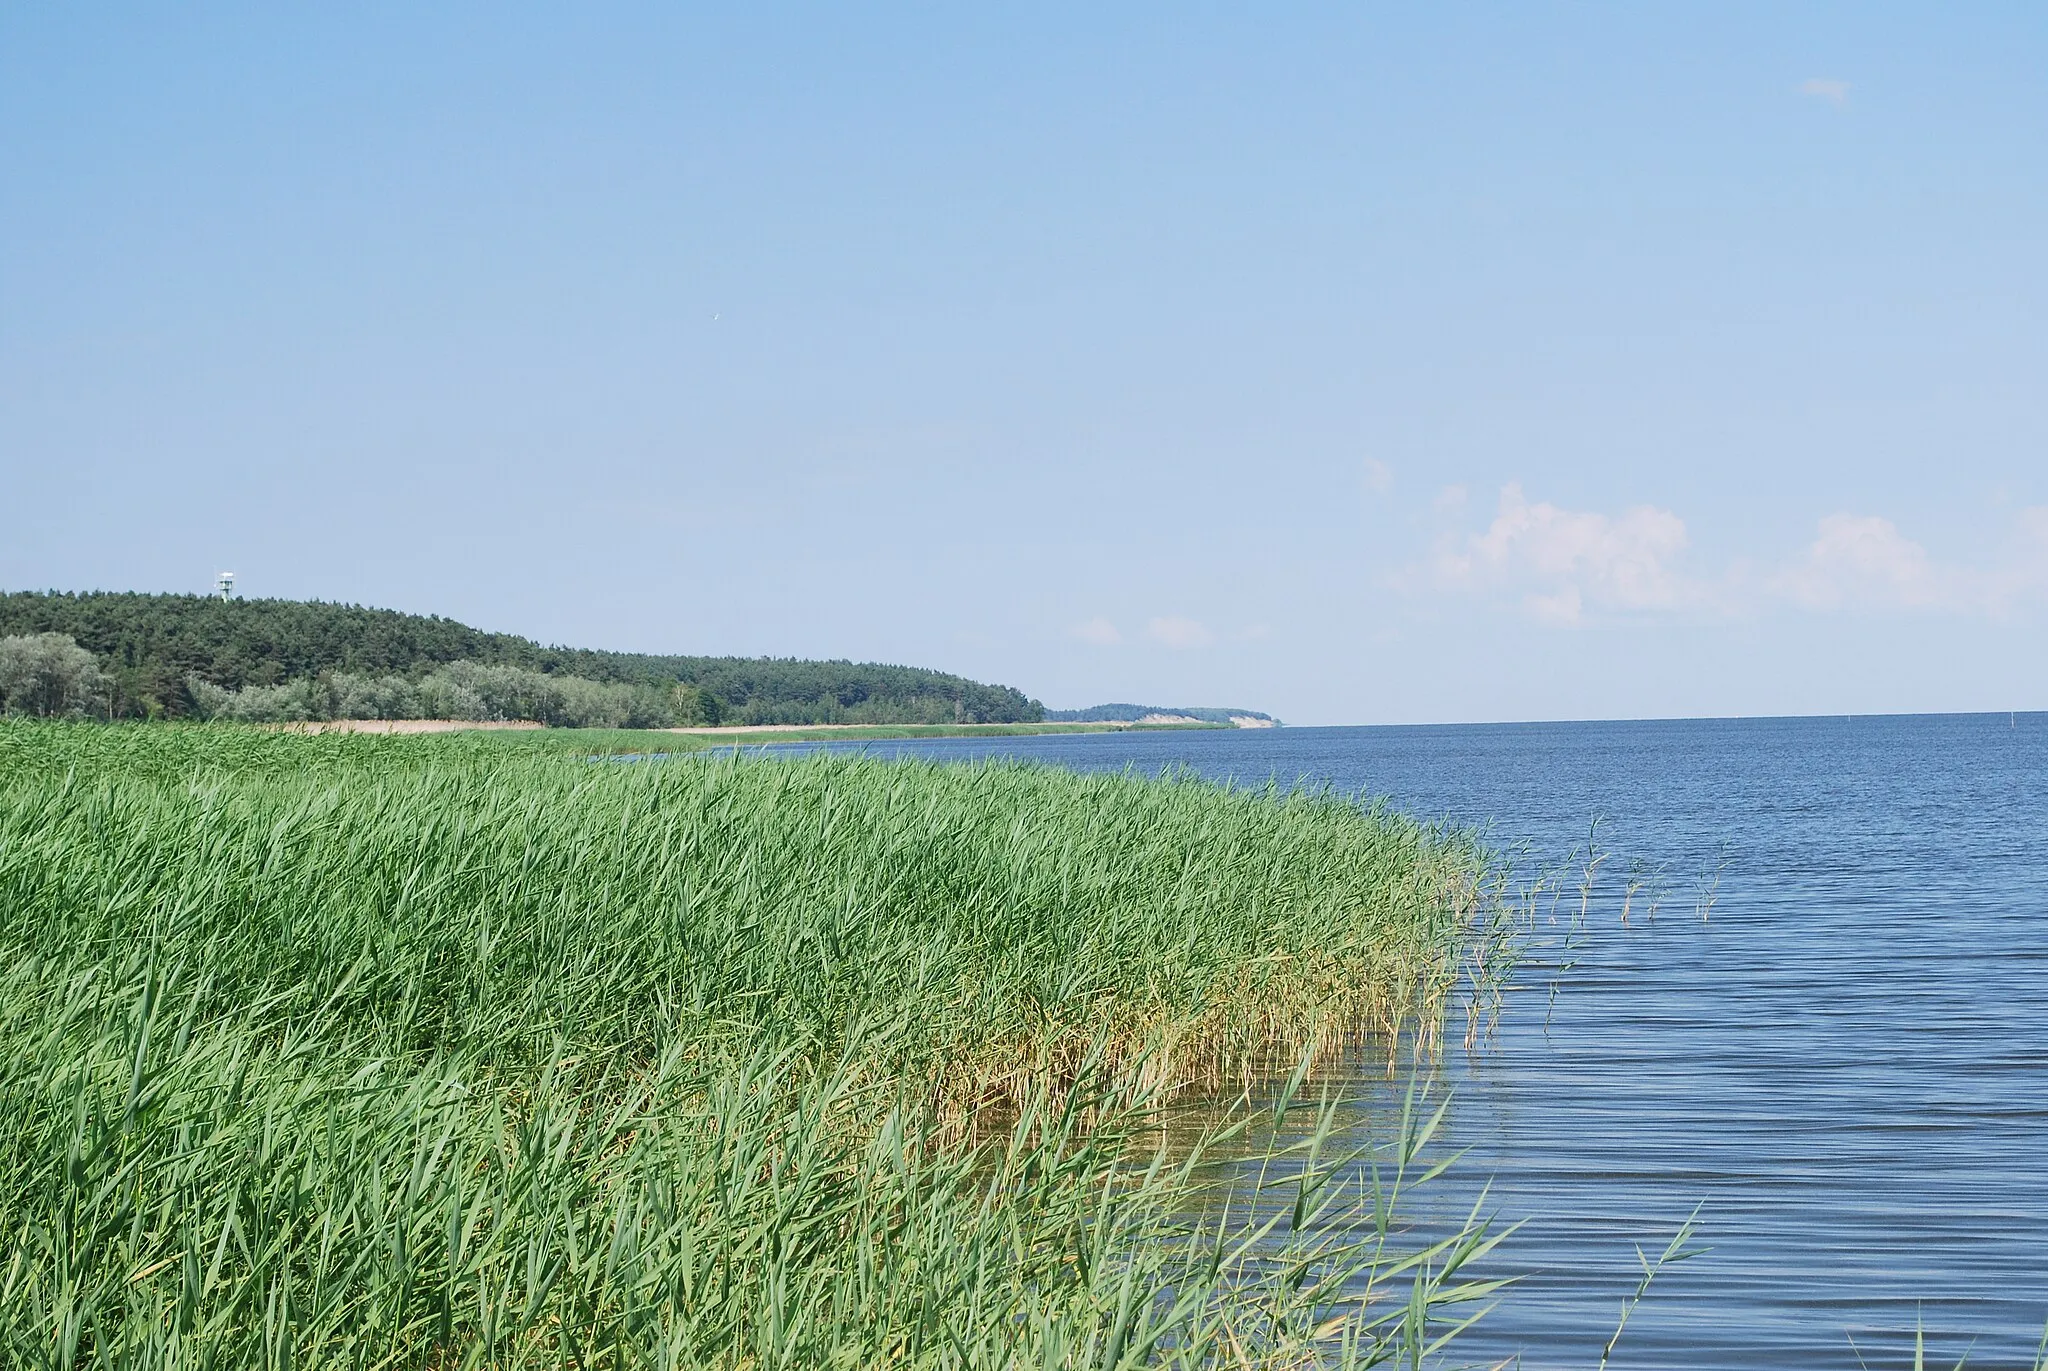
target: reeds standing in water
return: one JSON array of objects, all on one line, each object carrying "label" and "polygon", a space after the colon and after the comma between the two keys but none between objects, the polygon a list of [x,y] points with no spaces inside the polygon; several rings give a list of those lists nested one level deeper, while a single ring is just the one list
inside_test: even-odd
[{"label": "reeds standing in water", "polygon": [[1146,1141],[1171,1091],[1243,1081],[1278,1052],[1308,1065],[1363,1033],[1428,1032],[1452,986],[1476,903],[1475,854],[1462,839],[1332,797],[993,765],[951,768],[853,758],[725,759],[628,768],[466,739],[252,737],[237,731],[0,726],[0,1169],[0,1350],[20,1364],[144,1366],[1286,1366],[1418,1361],[1490,1293],[1467,1269],[1491,1244],[1480,1216],[1418,1252],[1401,1237],[1398,1196],[1421,1175],[1438,1114],[1415,1109],[1384,1156],[1345,1153],[1336,1109],[1258,1168],[1209,1162],[1217,1136],[1174,1153]]}]

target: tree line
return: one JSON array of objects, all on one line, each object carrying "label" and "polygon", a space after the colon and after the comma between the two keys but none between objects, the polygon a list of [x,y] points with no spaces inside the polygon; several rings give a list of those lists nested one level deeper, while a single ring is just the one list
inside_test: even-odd
[{"label": "tree line", "polygon": [[[494,709],[480,682],[510,701],[560,717],[762,724],[1036,722],[1043,707],[1017,690],[920,668],[840,661],[633,654],[548,646],[514,635],[483,632],[450,619],[342,604],[127,593],[15,592],[0,594],[0,638],[65,637],[87,656],[98,677],[93,713],[112,718],[254,717],[252,711],[307,711],[294,717],[428,717],[423,714],[349,715],[338,710],[475,707],[465,689]],[[521,677],[487,674],[493,667],[517,670]],[[528,677],[552,681],[552,697]]]},{"label": "tree line", "polygon": [[377,677],[338,672],[268,686],[252,685],[233,691],[194,677],[187,683],[202,718],[267,723],[327,720],[525,720],[557,727],[652,728],[701,725],[707,722],[701,694],[694,686],[677,682],[665,690],[647,685],[592,681],[577,677],[536,672],[517,667],[460,661],[443,666],[415,681],[396,675]]}]

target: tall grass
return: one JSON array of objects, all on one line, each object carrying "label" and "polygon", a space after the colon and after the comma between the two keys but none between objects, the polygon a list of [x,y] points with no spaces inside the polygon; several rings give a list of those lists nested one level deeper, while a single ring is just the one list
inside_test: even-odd
[{"label": "tall grass", "polygon": [[1434,1116],[1413,1114],[1378,1171],[1334,1153],[1334,1113],[1246,1190],[1207,1194],[1233,1174],[1146,1143],[1159,1106],[1175,1088],[1242,1081],[1275,1058],[1308,1062],[1358,1035],[1431,1026],[1453,977],[1474,888],[1473,853],[1453,838],[1335,798],[994,764],[954,768],[843,757],[707,757],[636,766],[442,738],[283,737],[230,730],[6,724],[0,737],[0,1346],[20,1364],[172,1366],[1062,1366],[1366,1364],[1422,1354],[1484,1289],[1462,1274],[1487,1243],[1477,1223],[1418,1253],[1395,1241],[1397,1193],[1417,1172]]}]

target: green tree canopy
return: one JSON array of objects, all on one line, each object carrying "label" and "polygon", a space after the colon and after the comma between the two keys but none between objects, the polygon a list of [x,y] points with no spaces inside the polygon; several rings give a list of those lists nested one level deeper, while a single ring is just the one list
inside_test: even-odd
[{"label": "green tree canopy", "polygon": [[105,700],[108,684],[92,654],[82,649],[67,634],[48,632],[0,637],[0,710],[49,718],[91,712]]},{"label": "green tree canopy", "polygon": [[0,635],[65,634],[89,653],[108,680],[111,711],[121,717],[193,716],[202,712],[190,681],[234,691],[347,675],[373,681],[396,676],[414,683],[454,663],[521,668],[525,671],[672,693],[681,685],[695,692],[677,706],[711,721],[778,724],[861,723],[1036,722],[1043,708],[1018,690],[922,668],[842,661],[637,654],[548,646],[515,635],[485,632],[453,620],[343,604],[262,599],[224,601],[206,596],[95,592],[16,592],[0,594]]}]

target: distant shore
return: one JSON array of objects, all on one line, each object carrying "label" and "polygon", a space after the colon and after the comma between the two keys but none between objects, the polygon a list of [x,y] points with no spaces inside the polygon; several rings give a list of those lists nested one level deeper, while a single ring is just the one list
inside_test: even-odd
[{"label": "distant shore", "polygon": [[253,725],[269,731],[312,734],[333,732],[377,734],[422,734],[472,730],[539,730],[546,726],[538,722],[514,720],[479,721],[435,719],[339,719]]},{"label": "distant shore", "polygon": [[[1139,721],[1133,722],[1109,721],[1080,723],[838,724],[763,724],[695,726],[626,730],[557,728],[548,731],[564,734],[630,732],[648,734],[673,734],[705,738],[778,736],[799,742],[815,736],[893,738],[975,736],[1001,736],[1222,728],[1227,726],[1190,720],[1166,722]],[[425,719],[387,720],[369,719],[280,722],[253,726],[267,731],[293,733],[431,734],[473,730],[540,731],[548,726],[533,721]]]},{"label": "distant shore", "polygon": [[872,733],[882,730],[899,733],[913,732],[921,736],[971,736],[979,734],[1059,733],[1121,731],[1137,726],[1152,727],[1157,725],[1136,725],[1119,722],[1053,723],[1022,722],[1018,723],[900,724],[765,724],[674,727],[655,731],[688,735],[711,736],[801,732],[827,732]]}]

